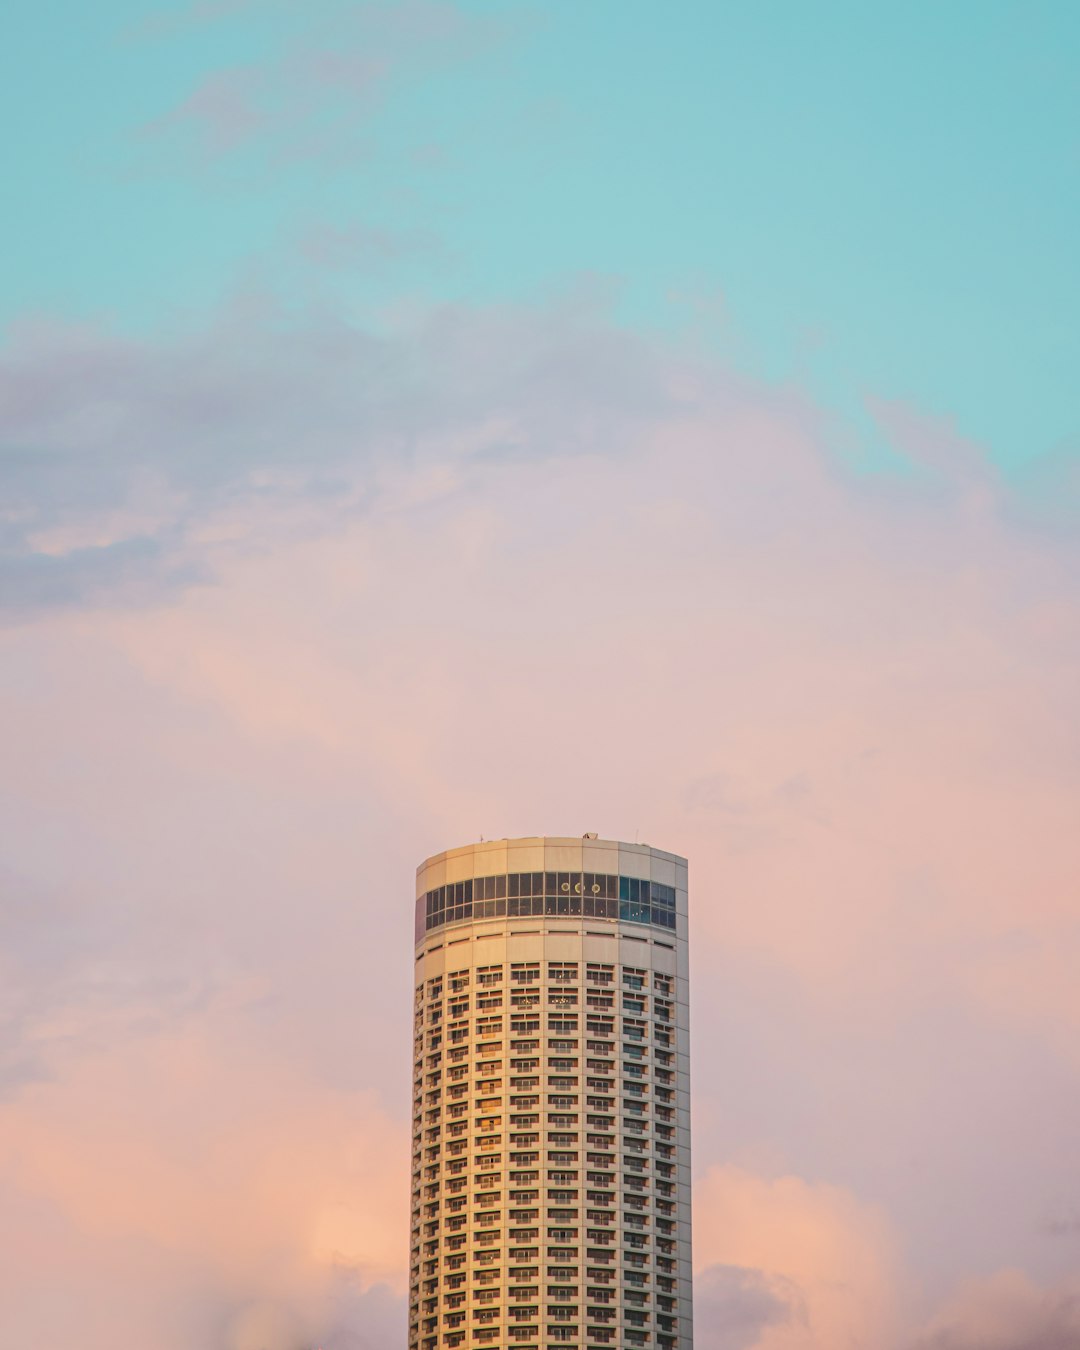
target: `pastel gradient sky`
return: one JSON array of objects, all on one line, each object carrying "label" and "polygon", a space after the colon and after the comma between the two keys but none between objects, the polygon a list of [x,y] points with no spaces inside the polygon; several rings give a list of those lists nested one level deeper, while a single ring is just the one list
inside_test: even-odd
[{"label": "pastel gradient sky", "polygon": [[838,0],[338,3],[12,0],[0,56],[0,764],[0,1343],[31,1350],[403,1350],[413,867],[424,855],[481,836],[597,832],[681,851],[691,859],[698,1350],[1080,1350],[1080,325],[1080,6],[1039,0],[865,5]]}]

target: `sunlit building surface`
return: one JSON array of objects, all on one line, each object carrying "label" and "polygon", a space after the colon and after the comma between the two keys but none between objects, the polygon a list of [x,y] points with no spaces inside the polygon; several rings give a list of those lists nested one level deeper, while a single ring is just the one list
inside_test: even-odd
[{"label": "sunlit building surface", "polygon": [[417,871],[410,1315],[410,1350],[452,1347],[650,1347],[691,1350],[692,1340],[686,861],[670,852],[589,837],[504,840],[454,849],[427,859]]}]

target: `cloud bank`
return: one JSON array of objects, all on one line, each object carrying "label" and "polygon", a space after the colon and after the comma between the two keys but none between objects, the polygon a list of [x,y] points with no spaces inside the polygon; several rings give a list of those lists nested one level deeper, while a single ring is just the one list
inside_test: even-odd
[{"label": "cloud bank", "polygon": [[[0,373],[5,796],[0,1248],[15,1296],[0,1300],[2,1340],[236,1350],[403,1344],[411,873],[419,856],[472,837],[596,829],[685,851],[693,863],[697,1218],[702,1344],[720,1350],[832,1350],[845,1343],[930,1350],[1069,1345],[1071,1238],[1046,1234],[1044,1217],[1080,1203],[1073,1131],[1080,1104],[1075,703],[1080,647],[1075,543],[1018,517],[1008,488],[972,459],[920,432],[920,471],[892,481],[855,476],[831,451],[835,428],[804,398],[741,381],[704,354],[627,335],[588,288],[546,308],[404,312],[369,332],[328,313],[291,317],[261,296],[243,297],[210,328],[159,343],[46,325],[11,334]],[[957,1293],[963,1279],[1012,1266],[1025,1270]]]}]

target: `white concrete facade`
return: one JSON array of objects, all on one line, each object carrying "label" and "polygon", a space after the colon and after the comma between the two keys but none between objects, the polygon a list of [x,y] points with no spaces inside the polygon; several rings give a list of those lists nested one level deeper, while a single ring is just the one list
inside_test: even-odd
[{"label": "white concrete facade", "polygon": [[409,1350],[482,1346],[502,1350],[525,1345],[550,1350],[600,1347],[692,1350],[687,874],[685,859],[653,848],[585,837],[505,840],[453,849],[428,859],[418,867]]}]

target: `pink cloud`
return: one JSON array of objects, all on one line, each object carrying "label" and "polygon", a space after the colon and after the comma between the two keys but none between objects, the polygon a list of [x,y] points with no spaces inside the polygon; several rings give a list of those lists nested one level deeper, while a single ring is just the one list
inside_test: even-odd
[{"label": "pink cloud", "polygon": [[[51,1323],[57,1336],[75,1334],[86,1350],[104,1350],[138,1330],[157,1347],[222,1344],[230,1350],[292,1350],[297,1342],[364,1328],[358,1308],[384,1282],[399,1288],[406,1229],[397,1182],[406,1163],[407,1139],[399,1123],[387,1119],[369,1094],[320,1090],[301,1071],[220,1036],[241,1031],[244,1010],[218,1008],[180,1033],[140,1035],[92,1050],[59,1079],[28,1087],[0,1116],[0,1174],[8,1199],[0,1223],[6,1270],[22,1272],[0,1314],[5,1336],[24,1343]],[[120,1288],[133,1280],[135,1298],[121,1297]],[[396,1297],[387,1304],[396,1319],[403,1315]],[[57,1300],[57,1280],[66,1288],[66,1299]]]},{"label": "pink cloud", "polygon": [[[707,1278],[711,1267],[742,1271],[753,1276],[775,1305],[751,1338],[740,1342],[748,1350],[815,1350],[844,1345],[894,1345],[899,1322],[897,1304],[902,1275],[894,1236],[886,1217],[842,1188],[821,1183],[811,1184],[796,1176],[763,1177],[739,1168],[723,1166],[710,1169],[695,1189],[695,1268]],[[694,1334],[705,1350],[726,1350],[732,1343],[724,1333],[721,1306]]]},{"label": "pink cloud", "polygon": [[[543,313],[441,311],[374,336],[331,321],[299,331],[233,313],[212,332],[157,350],[105,339],[44,338],[7,357],[10,429],[47,456],[12,470],[24,555],[142,532],[208,581],[148,589],[137,607],[111,608],[73,572],[65,608],[29,607],[35,621],[0,633],[7,696],[0,721],[11,785],[0,838],[10,868],[64,895],[66,910],[26,903],[4,916],[4,995],[14,1003],[0,1131],[0,1184],[19,1197],[0,1220],[0,1250],[16,1255],[25,1230],[87,1311],[83,1346],[116,1345],[115,1291],[139,1280],[132,1326],[167,1350],[176,1308],[198,1306],[226,1339],[357,1323],[342,1294],[400,1287],[405,1250],[381,1216],[405,1211],[404,1163],[384,1164],[406,1132],[411,869],[419,855],[472,837],[591,829],[677,848],[692,859],[698,1260],[713,1272],[709,1306],[735,1308],[764,1350],[832,1350],[849,1333],[892,1350],[935,1328],[933,1308],[960,1277],[1015,1264],[1040,1288],[1057,1279],[1045,1213],[1080,1202],[1072,1123],[1080,1106],[1077,994],[1076,690],[1080,643],[1073,545],[1013,520],[1005,486],[991,480],[977,512],[959,495],[854,479],[824,453],[815,409],[632,339],[578,296]],[[0,1318],[5,1338],[45,1325],[41,1287]]]},{"label": "pink cloud", "polygon": [[1040,1287],[1020,1270],[1003,1270],[989,1277],[968,1281],[935,1317],[917,1343],[915,1350],[1070,1350],[1080,1344],[1080,1284],[1074,1279],[1060,1281],[1048,1287]]}]

